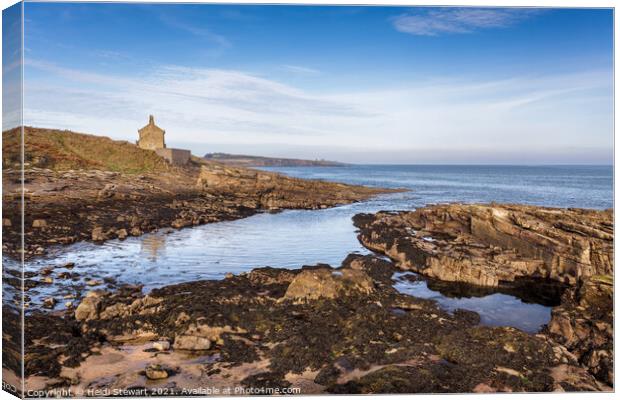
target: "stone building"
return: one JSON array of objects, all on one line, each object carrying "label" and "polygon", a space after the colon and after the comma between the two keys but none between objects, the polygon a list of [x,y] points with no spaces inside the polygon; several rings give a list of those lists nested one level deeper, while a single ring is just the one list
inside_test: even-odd
[{"label": "stone building", "polygon": [[190,161],[191,157],[191,153],[189,150],[169,148],[163,148],[161,149],[155,149],[156,153],[169,162],[169,163],[177,165],[182,165],[186,164]]},{"label": "stone building", "polygon": [[166,131],[155,125],[155,124],[153,115],[149,115],[149,124],[138,130],[139,136],[137,143],[137,145],[141,148],[149,150],[154,150],[162,148],[166,148],[164,137]]},{"label": "stone building", "polygon": [[137,144],[141,149],[152,150],[172,164],[179,165],[187,164],[191,158],[191,153],[189,150],[169,148],[166,147],[164,136],[166,131],[155,125],[154,116],[150,115],[148,124],[142,128],[138,130],[139,136]]}]

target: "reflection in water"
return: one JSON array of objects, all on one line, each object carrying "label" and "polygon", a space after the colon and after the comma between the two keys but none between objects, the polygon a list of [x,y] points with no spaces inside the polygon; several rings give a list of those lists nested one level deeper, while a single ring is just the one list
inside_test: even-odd
[{"label": "reflection in water", "polygon": [[[512,326],[527,332],[535,333],[545,324],[549,322],[551,315],[551,307],[558,305],[564,287],[551,283],[546,284],[542,287],[530,281],[527,286],[522,283],[515,286],[496,289],[428,280],[417,274],[410,272],[400,272],[393,275],[396,282],[394,286],[399,292],[417,297],[434,300],[443,308],[451,312],[457,309],[464,309],[476,312],[481,316],[481,324],[495,326]],[[550,290],[543,298],[534,294],[541,290]],[[530,301],[539,301],[543,304],[538,304]]]},{"label": "reflection in water", "polygon": [[150,235],[141,240],[141,253],[145,255],[148,260],[152,262],[156,262],[160,256],[164,256],[166,238],[162,235]]},{"label": "reflection in water", "polygon": [[[100,244],[85,242],[51,248],[46,256],[30,260],[24,266],[28,272],[37,273],[44,268],[54,266],[53,283],[40,285],[28,291],[30,306],[29,311],[41,306],[46,297],[55,297],[58,301],[54,310],[64,309],[63,295],[106,287],[106,281],[114,280],[119,283],[142,284],[145,291],[166,285],[203,279],[221,279],[229,272],[237,274],[262,266],[293,268],[320,263],[327,263],[337,267],[349,253],[368,253],[357,240],[351,218],[356,211],[351,205],[337,208],[317,211],[291,210],[275,214],[265,213],[234,221],[228,221],[172,231],[166,229],[136,237],[130,237],[123,241],[113,240]],[[4,266],[19,270],[19,264],[14,260],[4,258]],[[79,280],[63,278],[63,273],[78,274]],[[85,285],[92,280],[99,281],[100,285]],[[69,263],[76,264],[71,270],[64,267]]]},{"label": "reflection in water", "polygon": [[562,295],[568,286],[564,284],[550,280],[530,279],[526,278],[518,279],[514,282],[506,283],[502,284],[497,288],[478,286],[463,283],[442,281],[425,277],[429,289],[440,293],[444,296],[453,298],[464,297],[484,297],[496,293],[500,293],[520,298],[525,303],[534,303],[543,305],[549,307],[554,307],[560,305]]}]

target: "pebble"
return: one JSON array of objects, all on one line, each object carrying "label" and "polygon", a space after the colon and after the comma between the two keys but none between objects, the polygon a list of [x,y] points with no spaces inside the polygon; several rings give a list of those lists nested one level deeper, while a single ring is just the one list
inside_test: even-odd
[{"label": "pebble", "polygon": [[161,351],[166,351],[170,349],[170,343],[169,341],[161,340],[163,341],[158,341],[153,343],[152,347],[156,350]]},{"label": "pebble", "polygon": [[51,298],[46,298],[43,303],[44,307],[49,308],[54,308],[55,304],[56,304],[56,300],[54,298],[50,297]]},{"label": "pebble", "polygon": [[506,343],[503,347],[506,352],[512,353],[516,352],[515,348],[510,343]]},{"label": "pebble", "polygon": [[96,289],[88,292],[85,297],[99,298],[104,297],[108,294],[105,290],[100,289]]},{"label": "pebble", "polygon": [[46,220],[42,219],[35,219],[32,224],[32,227],[35,228],[42,228],[47,226],[47,224]]},{"label": "pebble", "polygon": [[116,233],[118,238],[121,240],[127,238],[128,234],[126,230],[127,229],[119,229]]},{"label": "pebble", "polygon": [[102,281],[93,279],[86,281],[86,285],[91,286],[97,286],[102,284]]},{"label": "pebble", "polygon": [[53,278],[48,276],[49,277],[44,277],[42,280],[43,283],[52,284],[53,282]]},{"label": "pebble", "polygon": [[151,364],[146,367],[145,372],[146,375],[148,379],[155,380],[164,379],[168,377],[168,373],[161,365],[157,364]]}]

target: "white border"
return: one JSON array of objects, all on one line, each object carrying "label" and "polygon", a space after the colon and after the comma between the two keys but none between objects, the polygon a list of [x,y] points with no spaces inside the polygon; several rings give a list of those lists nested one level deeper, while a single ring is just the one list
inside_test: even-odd
[{"label": "white border", "polygon": [[[595,8],[615,8],[619,2],[615,0],[566,0],[562,1],[552,0],[497,0],[493,1],[485,0],[470,0],[466,1],[444,0],[405,1],[401,0],[334,0],[308,0],[304,1],[294,0],[283,1],[273,0],[266,1],[254,0],[233,0],[227,4],[292,4],[335,5],[368,5],[391,6],[475,6],[498,7],[559,7],[568,8],[572,7]],[[373,398],[388,399],[411,397],[422,400],[434,399],[448,397],[452,399],[482,397],[489,400],[500,399],[528,399],[569,397],[573,399],[599,399],[616,397],[614,393],[560,393],[554,394],[520,393],[518,394],[480,394],[402,395],[383,395],[373,396]],[[63,0],[63,2],[154,3],[201,3],[226,4],[226,1],[201,0],[186,0],[182,1],[168,0],[161,0],[139,1],[134,0],[114,1],[79,0]],[[618,155],[615,151],[615,121],[618,114],[615,108],[615,99],[618,95],[618,88],[614,85],[614,204],[618,204],[620,194],[615,189],[616,166],[618,165]],[[618,41],[619,33],[619,23],[614,10],[614,84],[618,79],[618,71],[615,67],[615,45]],[[0,0],[0,8],[4,9],[18,2],[14,0]],[[0,390],[0,400],[16,398],[6,392]],[[307,399],[322,399],[326,396],[302,396]],[[337,397],[348,400],[359,396],[342,395]],[[619,259],[618,254],[614,250],[614,264],[617,265]],[[616,222],[620,215],[614,206],[614,217]],[[618,310],[618,296],[615,296],[615,309]],[[45,0],[28,0],[28,2],[50,2]],[[617,340],[614,345],[617,355]],[[246,400],[251,397],[241,397]],[[0,65],[1,63],[1,50],[0,52]],[[617,331],[616,325],[613,331]]]}]

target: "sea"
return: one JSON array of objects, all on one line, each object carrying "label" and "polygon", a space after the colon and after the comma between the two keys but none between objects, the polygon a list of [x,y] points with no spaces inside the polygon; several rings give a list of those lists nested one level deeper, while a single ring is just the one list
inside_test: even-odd
[{"label": "sea", "polygon": [[[317,179],[378,187],[407,189],[402,192],[380,195],[367,201],[321,210],[290,210],[274,213],[265,212],[244,219],[197,226],[168,233],[164,230],[120,241],[114,239],[103,244],[81,243],[54,248],[45,256],[29,261],[24,269],[34,271],[50,265],[61,266],[71,261],[76,264],[74,271],[82,274],[84,280],[109,278],[124,283],[142,283],[145,291],[165,285],[201,279],[222,279],[226,273],[238,274],[262,266],[293,268],[321,263],[338,266],[349,253],[367,254],[371,252],[359,245],[351,218],[354,214],[386,210],[411,210],[431,204],[458,202],[465,203],[515,203],[554,207],[573,207],[603,209],[613,208],[613,166],[601,166],[417,165],[349,165],[334,167],[270,167],[262,169],[302,178]],[[435,290],[423,279],[404,279],[395,275],[397,289],[403,293],[436,300],[440,306],[449,311],[462,308],[478,312],[484,325],[513,326],[528,332],[535,332],[550,319],[551,303],[532,301],[530,296],[501,293],[485,293],[461,291],[456,295]],[[36,309],[47,296],[69,294],[84,284],[75,281],[75,289],[70,284],[40,286],[28,292],[31,309]],[[64,308],[63,302],[58,302],[57,309]],[[5,266],[14,262],[4,259]]]}]

